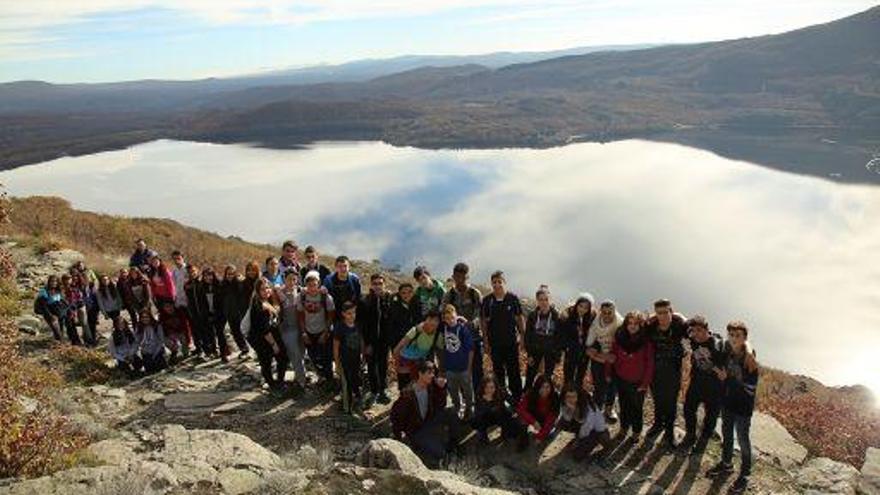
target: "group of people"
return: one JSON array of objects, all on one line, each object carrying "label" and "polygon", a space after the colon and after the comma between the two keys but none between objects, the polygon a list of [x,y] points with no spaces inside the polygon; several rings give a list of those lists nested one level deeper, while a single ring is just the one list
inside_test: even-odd
[{"label": "group of people", "polygon": [[[574,458],[602,462],[612,446],[608,424],[619,422],[618,440],[636,442],[642,438],[645,399],[649,389],[653,400],[653,423],[644,438],[653,440],[662,434],[663,446],[699,455],[704,451],[720,416],[722,423],[722,460],[706,474],[713,476],[732,474],[734,433],[741,449],[741,467],[732,490],[745,491],[751,467],[750,424],[758,378],[758,366],[744,322],[729,322],[726,339],[712,332],[704,316],[684,317],[665,299],[657,300],[650,315],[635,310],[622,315],[610,299],[597,304],[591,294],[585,292],[561,312],[554,304],[547,285],[536,290],[534,310],[526,311],[519,297],[507,290],[503,271],[491,274],[491,293],[484,295],[469,282],[469,266],[457,263],[447,284],[441,283],[422,265],[413,270],[413,282],[402,282],[392,294],[382,273],[371,274],[366,292],[346,256],[336,257],[333,271],[319,262],[318,253],[311,245],[304,250],[305,261],[299,260],[299,246],[286,240],[280,256],[247,263],[242,274],[231,264],[218,273],[213,267],[187,264],[181,252],[171,253],[171,265],[139,239],[127,269],[99,277],[80,262],[59,278],[52,275],[36,298],[35,311],[43,316],[58,341],[66,334],[72,344],[97,345],[99,316],[113,322],[108,348],[120,368],[133,375],[159,371],[192,354],[228,362],[232,355],[227,330],[243,360],[255,351],[263,379],[273,392],[301,393],[310,388],[305,367],[313,367],[319,378],[314,388],[340,392],[343,411],[355,415],[377,403],[389,404],[389,362],[400,394],[390,409],[393,436],[409,444],[429,465],[435,465],[458,446],[466,431],[473,429],[481,441],[489,441],[491,429],[499,427],[502,441],[513,441],[519,450],[552,439],[560,430],[574,433]],[[673,435],[683,374],[688,373],[684,408],[685,438],[677,444]],[[287,385],[284,377],[292,366],[294,381]],[[698,427],[698,406],[704,409],[702,425]],[[484,373],[485,362],[491,363],[491,373]]]}]

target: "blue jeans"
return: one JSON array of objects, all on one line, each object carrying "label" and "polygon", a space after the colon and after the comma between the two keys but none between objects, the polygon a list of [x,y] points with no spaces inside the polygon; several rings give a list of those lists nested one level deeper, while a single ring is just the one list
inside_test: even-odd
[{"label": "blue jeans", "polygon": [[722,410],[722,462],[731,465],[734,451],[733,438],[735,430],[737,439],[741,452],[741,461],[740,476],[750,476],[752,460],[752,453],[750,439],[750,430],[751,416],[742,415],[734,413],[726,409]]}]

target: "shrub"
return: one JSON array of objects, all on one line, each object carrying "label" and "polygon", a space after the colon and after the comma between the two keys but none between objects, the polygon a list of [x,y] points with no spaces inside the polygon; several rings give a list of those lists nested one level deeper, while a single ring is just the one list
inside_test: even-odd
[{"label": "shrub", "polygon": [[103,384],[110,380],[112,371],[107,364],[107,356],[105,352],[99,350],[65,344],[55,347],[51,352],[50,362],[54,365],[59,367],[67,382],[87,385]]}]

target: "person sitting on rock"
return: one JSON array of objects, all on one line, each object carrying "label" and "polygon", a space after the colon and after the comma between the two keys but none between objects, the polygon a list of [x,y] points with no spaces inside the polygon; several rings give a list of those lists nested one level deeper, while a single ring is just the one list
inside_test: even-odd
[{"label": "person sitting on rock", "polygon": [[[570,383],[563,394],[563,401],[560,410],[560,426],[576,434],[576,439],[573,444],[572,454],[575,460],[580,461],[592,458],[601,463],[610,450],[610,435],[607,427],[603,405],[594,393],[592,383],[587,383],[584,390],[578,390]],[[593,452],[598,445],[604,447],[594,456]]]},{"label": "person sitting on rock", "polygon": [[[530,427],[534,430],[533,435],[535,441],[539,443],[549,439],[559,413],[559,396],[555,389],[551,380],[545,374],[539,374],[519,402],[516,410],[519,420],[526,428]],[[521,436],[518,447],[521,451],[528,447],[529,441],[529,434]]]},{"label": "person sitting on rock", "polygon": [[414,380],[410,387],[404,390],[392,406],[390,416],[393,434],[396,439],[407,443],[428,467],[435,468],[456,445],[461,433],[458,419],[450,409],[446,408],[447,398],[446,379],[435,375],[437,370],[434,361],[424,360],[417,363]]},{"label": "person sitting on rock", "polygon": [[140,355],[143,362],[145,374],[152,374],[167,368],[167,363],[165,357],[165,339],[162,327],[153,315],[152,311],[148,308],[144,308],[139,314],[136,335]]},{"label": "person sitting on rock", "polygon": [[140,372],[143,367],[143,363],[138,353],[138,349],[137,340],[127,320],[123,318],[118,318],[113,321],[113,330],[108,345],[108,350],[111,355],[117,362],[117,369],[127,374],[132,378],[136,377]]},{"label": "person sitting on rock", "polygon": [[755,404],[755,397],[759,375],[759,370],[755,355],[748,342],[748,329],[744,322],[735,321],[727,324],[728,338],[724,345],[725,367],[715,369],[723,384],[722,407],[722,460],[706,473],[710,476],[725,476],[733,472],[734,432],[739,445],[741,454],[741,463],[739,476],[732,485],[730,492],[738,494],[746,491],[751,470],[752,458],[750,435],[751,419]]},{"label": "person sitting on rock", "polygon": [[173,300],[164,300],[161,304],[160,309],[159,320],[163,328],[166,347],[170,350],[171,354],[169,361],[171,365],[176,364],[178,357],[178,353],[182,354],[184,358],[188,357],[190,352],[191,332],[188,319],[182,317],[175,307]]},{"label": "person sitting on rock", "polygon": [[67,305],[64,300],[59,281],[59,278],[55,275],[48,276],[48,278],[45,286],[39,290],[34,303],[34,313],[43,318],[51,330],[55,340],[60,342],[62,339],[62,329],[67,327],[66,317]]},{"label": "person sitting on rock", "polygon": [[507,440],[519,438],[525,434],[525,429],[515,417],[513,411],[508,407],[501,389],[494,375],[490,373],[485,375],[477,391],[475,410],[471,425],[476,431],[479,439],[484,442],[488,442],[489,429],[494,426],[500,426],[502,440]]}]

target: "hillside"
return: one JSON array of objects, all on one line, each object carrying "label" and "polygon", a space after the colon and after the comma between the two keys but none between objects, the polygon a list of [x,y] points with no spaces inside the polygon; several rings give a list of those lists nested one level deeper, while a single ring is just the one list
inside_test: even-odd
[{"label": "hillside", "polygon": [[[240,266],[250,259],[263,260],[267,256],[278,252],[278,247],[251,243],[237,238],[226,238],[163,219],[120,217],[73,210],[69,203],[59,198],[31,197],[27,198],[11,198],[9,205],[11,224],[6,227],[7,236],[20,244],[43,252],[65,248],[83,253],[88,263],[97,269],[112,272],[126,263],[135,238],[144,237],[153,248],[165,254],[176,248],[186,253],[190,261],[220,265],[231,262]],[[870,446],[880,447],[880,410],[870,392],[865,387],[828,387],[814,379],[770,368],[764,370],[759,388],[758,408],[774,415],[813,455],[826,456],[858,466],[863,462],[866,449]],[[393,288],[408,276],[371,262],[354,261],[354,269],[363,276],[378,272],[385,274]],[[329,264],[336,253],[325,253],[324,262]],[[847,440],[839,442],[828,442],[829,435]]]},{"label": "hillside", "polygon": [[[66,93],[78,88],[48,88],[40,83],[19,83],[17,90],[40,102],[30,109],[15,102],[15,112],[0,112],[0,125],[9,130],[0,139],[0,166],[7,168],[64,155],[113,149],[160,137],[223,142],[257,141],[272,146],[291,146],[319,139],[381,139],[393,144],[432,147],[552,146],[576,140],[604,140],[674,131],[686,135],[686,129],[745,129],[754,132],[820,129],[832,134],[858,133],[874,137],[880,129],[880,6],[847,18],[778,35],[708,43],[572,55],[496,68],[462,59],[462,65],[412,68],[366,81],[327,82],[309,85],[274,84],[232,87],[219,80],[203,82],[198,91],[183,83],[164,86],[160,82],[119,83],[117,92],[86,91],[79,96]],[[53,98],[66,102],[54,112],[43,103]]]}]

